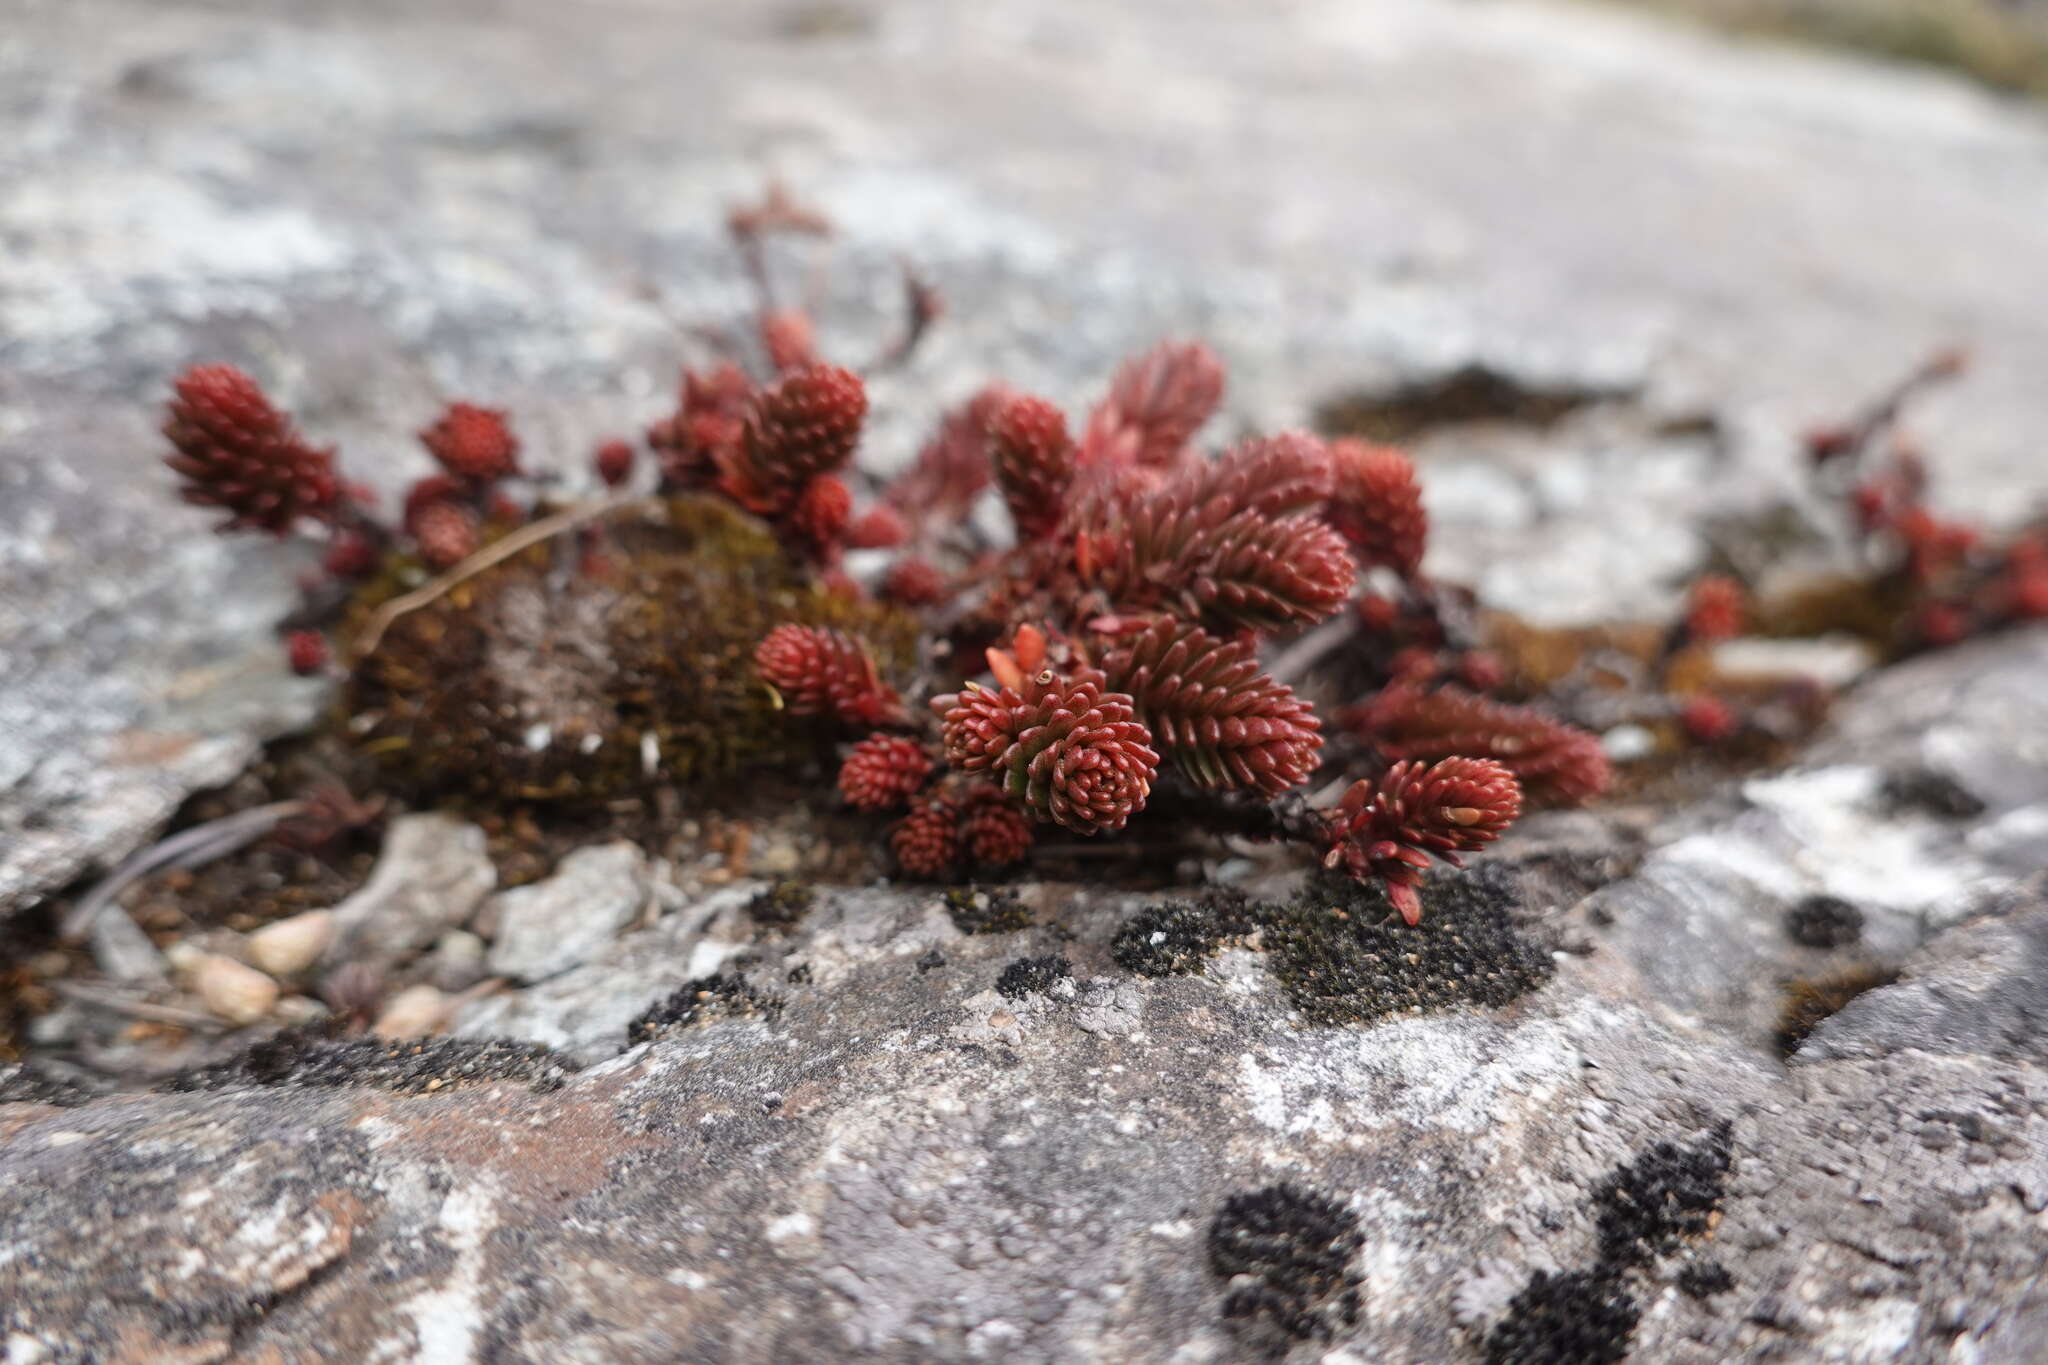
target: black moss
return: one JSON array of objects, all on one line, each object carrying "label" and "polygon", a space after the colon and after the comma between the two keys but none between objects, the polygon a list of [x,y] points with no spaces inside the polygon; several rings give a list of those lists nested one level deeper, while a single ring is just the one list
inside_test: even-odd
[{"label": "black moss", "polygon": [[647,1009],[629,1023],[625,1032],[628,1047],[718,1018],[760,1017],[780,1012],[781,1002],[760,992],[737,974],[722,972],[692,980]]},{"label": "black moss", "polygon": [[1603,1267],[1554,1275],[1538,1270],[1510,1303],[1506,1314],[1487,1336],[1482,1357],[1490,1365],[1612,1365],[1625,1359],[1641,1313],[1616,1268]]},{"label": "black moss", "polygon": [[1337,878],[1318,878],[1300,899],[1284,907],[1250,907],[1274,973],[1296,1008],[1314,1023],[1332,1025],[1364,1022],[1389,1015],[1442,1009],[1464,1004],[1500,1007],[1548,981],[1555,972],[1549,950],[1519,931],[1510,914],[1520,901],[1511,870],[1483,867],[1461,875],[1435,877],[1424,887],[1422,922],[1411,928],[1395,918],[1382,890]]},{"label": "black moss", "polygon": [[1015,896],[1007,892],[985,888],[956,888],[944,893],[949,915],[959,932],[970,935],[1015,932],[1033,927],[1034,918],[1030,910]]},{"label": "black moss", "polygon": [[1874,963],[1860,963],[1826,975],[1796,980],[1786,985],[1781,1002],[1776,1041],[1780,1055],[1788,1058],[1794,1054],[1814,1028],[1866,991],[1892,983],[1899,975],[1894,969]]},{"label": "black moss", "polygon": [[785,931],[796,924],[811,908],[815,900],[815,890],[810,884],[796,881],[780,881],[753,898],[747,908],[748,914],[757,924],[777,932]]},{"label": "black moss", "polygon": [[1016,959],[1006,966],[996,981],[996,989],[1007,998],[1018,999],[1030,994],[1049,992],[1060,980],[1071,977],[1072,969],[1069,960],[1060,954]]},{"label": "black moss", "polygon": [[335,1039],[316,1026],[286,1031],[255,1045],[229,1061],[183,1073],[162,1087],[173,1092],[201,1092],[270,1087],[332,1088],[362,1086],[411,1096],[473,1084],[511,1080],[526,1083],[536,1090],[558,1089],[578,1065],[545,1046],[500,1039],[437,1038],[393,1041],[373,1038]]},{"label": "black moss", "polygon": [[[1483,1358],[1492,1365],[1600,1365],[1625,1359],[1640,1312],[1628,1285],[1628,1273],[1675,1249],[1680,1239],[1706,1233],[1725,1190],[1732,1154],[1732,1124],[1723,1120],[1689,1143],[1661,1141],[1602,1180],[1592,1193],[1599,1249],[1593,1266],[1564,1274],[1536,1271],[1486,1338]],[[1724,1268],[1702,1261],[1680,1273],[1681,1287],[1693,1271],[1701,1296],[1733,1286]],[[1714,1271],[1726,1282],[1714,1289]]]},{"label": "black moss", "polygon": [[1354,1215],[1341,1204],[1321,1194],[1284,1183],[1227,1197],[1208,1230],[1207,1247],[1211,1270],[1230,1284],[1222,1305],[1223,1317],[1263,1324],[1294,1340],[1328,1337],[1335,1322],[1355,1324],[1360,1312],[1359,1278],[1351,1266],[1364,1241]]},{"label": "black moss", "polygon": [[1596,1188],[1594,1195],[1601,1261],[1612,1267],[1638,1266],[1671,1249],[1680,1238],[1698,1235],[1707,1229],[1709,1219],[1724,1193],[1732,1153],[1731,1126],[1725,1119],[1692,1145],[1661,1140],[1635,1160],[1619,1168]]},{"label": "black moss", "polygon": [[94,1097],[92,1092],[64,1078],[51,1075],[30,1064],[0,1064],[0,1104],[15,1103],[32,1103],[68,1107],[80,1105]]},{"label": "black moss", "polygon": [[1734,1286],[1733,1276],[1721,1262],[1711,1259],[1703,1259],[1689,1263],[1681,1269],[1676,1277],[1676,1282],[1681,1291],[1694,1298],[1703,1300],[1731,1290]]},{"label": "black moss", "polygon": [[1193,903],[1163,903],[1144,908],[1117,932],[1110,945],[1111,956],[1119,965],[1140,976],[1155,978],[1196,972],[1230,940],[1245,934],[1254,926],[1247,901],[1240,893],[1214,892]]},{"label": "black moss", "polygon": [[1796,942],[1804,946],[1819,949],[1832,949],[1853,945],[1860,940],[1864,921],[1863,913],[1856,905],[1839,897],[1816,895],[1802,900],[1785,913],[1786,932]]},{"label": "black moss", "polygon": [[1889,773],[1880,789],[1880,796],[1886,807],[1895,812],[1919,812],[1947,819],[1970,819],[1982,814],[1986,808],[1983,802],[1951,778],[1928,769],[1921,768]]}]

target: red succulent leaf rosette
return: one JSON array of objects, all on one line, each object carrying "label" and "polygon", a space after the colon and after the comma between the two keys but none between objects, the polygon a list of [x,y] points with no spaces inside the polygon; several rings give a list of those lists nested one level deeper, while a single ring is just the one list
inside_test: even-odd
[{"label": "red succulent leaf rosette", "polygon": [[1328,506],[1328,519],[1350,546],[1361,568],[1385,566],[1408,578],[1418,571],[1426,548],[1428,521],[1413,463],[1400,449],[1347,438],[1334,441],[1330,447],[1334,468],[1334,487]]},{"label": "red succulent leaf rosette", "polygon": [[1598,736],[1528,706],[1496,702],[1451,684],[1431,690],[1422,685],[1423,674],[1415,673],[1398,677],[1371,701],[1342,711],[1338,718],[1390,759],[1428,761],[1455,756],[1492,758],[1510,769],[1531,795],[1567,804],[1580,804],[1605,791],[1613,770]]},{"label": "red succulent leaf rosette", "polygon": [[894,826],[890,834],[891,851],[902,870],[909,876],[931,880],[943,879],[953,871],[960,861],[959,806],[945,795],[935,795],[926,799]]},{"label": "red succulent leaf rosette", "polygon": [[503,411],[461,402],[451,403],[436,422],[419,433],[421,441],[438,463],[454,477],[479,485],[518,474],[519,443],[511,431]]},{"label": "red succulent leaf rosette", "polygon": [[1353,784],[1326,818],[1329,846],[1323,862],[1327,868],[1342,868],[1359,881],[1376,878],[1386,886],[1392,904],[1411,927],[1420,920],[1419,885],[1433,855],[1454,866],[1462,866],[1460,854],[1478,850],[1494,840],[1521,812],[1521,790],[1512,772],[1494,760],[1453,757],[1428,765],[1417,762],[1398,762],[1376,782],[1365,778]]},{"label": "red succulent leaf rosette", "polygon": [[1020,540],[1038,540],[1052,535],[1059,525],[1077,465],[1077,451],[1060,410],[1042,397],[1006,395],[990,416],[987,431],[987,446],[993,469]]},{"label": "red succulent leaf rosette", "polygon": [[863,811],[878,811],[903,806],[930,778],[934,764],[921,745],[908,737],[877,733],[858,743],[843,762],[838,779],[839,790],[850,806]]},{"label": "red succulent leaf rosette", "polygon": [[1014,802],[998,789],[986,785],[974,788],[966,799],[965,814],[960,827],[961,840],[972,860],[978,865],[994,868],[1007,867],[1024,861],[1035,841],[1030,822]]},{"label": "red succulent leaf rosette", "polygon": [[221,531],[256,529],[283,536],[302,519],[330,520],[341,501],[342,489],[334,468],[332,450],[311,447],[248,374],[228,364],[191,367],[176,378],[163,432],[175,450],[165,461],[182,480],[181,495],[190,504],[220,508],[230,515]]},{"label": "red succulent leaf rosette", "polygon": [[1253,790],[1272,798],[1307,780],[1317,766],[1322,741],[1320,723],[1307,702],[1263,672],[1249,643],[1219,640],[1200,627],[1162,617],[1136,633],[1113,643],[1101,657],[1110,684],[1131,695],[1159,750],[1198,786],[1212,790]]},{"label": "red succulent leaf rosette", "polygon": [[1036,819],[1061,825],[1084,835],[1120,829],[1147,801],[1160,761],[1128,695],[1106,691],[1103,675],[1087,668],[1065,677],[1046,667],[1017,684],[988,688],[972,684],[963,693],[933,698],[932,707],[940,714],[948,761],[959,771],[989,774]]},{"label": "red succulent leaf rosette", "polygon": [[775,688],[792,715],[829,715],[849,725],[893,724],[904,718],[899,696],[879,678],[879,670],[863,641],[836,630],[789,624],[775,628],[757,647],[754,660],[763,679]]}]

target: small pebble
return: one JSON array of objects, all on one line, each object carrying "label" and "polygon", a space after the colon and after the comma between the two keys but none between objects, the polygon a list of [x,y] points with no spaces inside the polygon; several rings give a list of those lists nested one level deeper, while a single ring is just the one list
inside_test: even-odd
[{"label": "small pebble", "polygon": [[454,930],[443,934],[434,947],[430,963],[431,984],[446,992],[460,992],[477,983],[487,974],[485,963],[487,946],[480,936],[463,930]]},{"label": "small pebble", "polygon": [[792,840],[776,839],[756,846],[748,866],[749,874],[767,877],[789,877],[799,871],[802,865],[800,851]]},{"label": "small pebble", "polygon": [[234,1025],[252,1024],[268,1015],[276,1004],[280,993],[278,984],[262,972],[221,954],[208,954],[199,958],[191,970],[191,984],[210,1012]]},{"label": "small pebble", "polygon": [[421,984],[400,991],[385,1004],[374,1025],[375,1035],[388,1039],[400,1039],[424,1036],[441,1031],[446,1025],[453,1003],[449,996],[433,986]]},{"label": "small pebble", "polygon": [[251,933],[247,940],[247,953],[253,964],[274,977],[294,977],[307,970],[317,962],[335,934],[334,915],[328,910],[314,910],[272,923]]},{"label": "small pebble", "polygon": [[273,1019],[288,1026],[301,1025],[325,1018],[331,1013],[328,1007],[319,1001],[303,995],[286,995],[279,1002],[273,1013]]}]

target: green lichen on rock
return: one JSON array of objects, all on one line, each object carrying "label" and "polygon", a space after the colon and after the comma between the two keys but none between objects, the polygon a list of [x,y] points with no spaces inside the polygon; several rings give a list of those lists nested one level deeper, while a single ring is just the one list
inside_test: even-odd
[{"label": "green lichen on rock", "polygon": [[[909,668],[917,624],[899,609],[828,591],[787,557],[765,525],[723,503],[695,496],[636,504],[598,525],[584,544],[568,534],[521,552],[396,621],[354,666],[343,701],[346,731],[382,765],[388,781],[408,793],[464,797],[487,802],[599,803],[656,784],[700,784],[815,756],[819,732],[782,714],[777,697],[756,677],[751,651],[771,628],[788,622],[835,627],[866,639],[886,674]],[[359,635],[372,612],[418,578],[417,565],[398,559],[352,603],[344,643]]]}]

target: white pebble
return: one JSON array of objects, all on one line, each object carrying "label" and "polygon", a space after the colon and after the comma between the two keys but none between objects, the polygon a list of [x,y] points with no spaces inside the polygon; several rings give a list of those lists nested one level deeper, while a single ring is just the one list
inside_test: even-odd
[{"label": "white pebble", "polygon": [[374,1025],[376,1036],[390,1039],[419,1037],[438,1032],[446,1025],[452,1004],[451,998],[434,986],[421,984],[400,991],[387,1002]]},{"label": "white pebble", "polygon": [[314,910],[272,923],[251,933],[247,940],[247,954],[255,965],[275,977],[292,977],[310,968],[320,957],[332,940],[335,930],[333,913],[327,910]]},{"label": "white pebble", "polygon": [[192,971],[193,987],[211,1012],[229,1023],[240,1025],[252,1024],[268,1015],[278,1001],[280,991],[277,983],[264,973],[223,955],[207,954],[198,960]]}]

